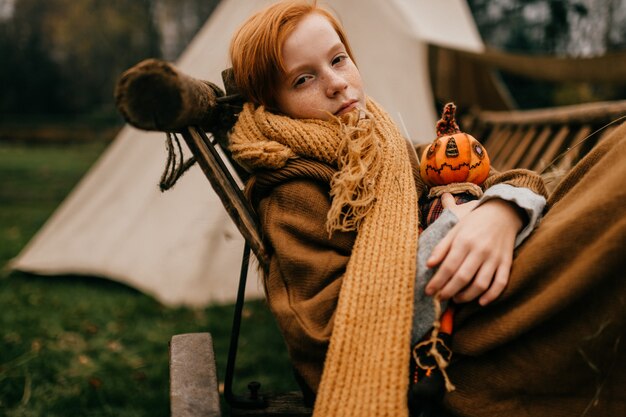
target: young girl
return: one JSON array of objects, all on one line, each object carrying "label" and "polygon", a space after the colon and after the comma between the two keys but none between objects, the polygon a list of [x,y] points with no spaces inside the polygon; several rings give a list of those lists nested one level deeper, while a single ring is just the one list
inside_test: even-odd
[{"label": "young girl", "polygon": [[[365,93],[347,38],[334,16],[313,4],[298,1],[277,3],[251,17],[236,33],[231,44],[231,56],[236,84],[247,101],[230,136],[232,156],[253,174],[249,189],[272,257],[265,279],[266,296],[285,338],[295,368],[308,387],[316,393],[315,416],[407,415],[408,367],[418,240],[418,199],[426,189],[419,176],[416,153],[383,109]],[[460,219],[432,253],[427,266],[439,268],[426,289],[426,294],[465,303],[476,299],[483,307],[498,298],[507,286],[516,238],[528,219],[513,197],[513,203],[493,194],[476,205],[456,207],[450,196],[443,197],[444,205]],[[513,187],[534,196],[546,194],[540,178],[529,171],[516,170],[501,174],[493,172],[485,185],[503,184],[507,195]],[[458,389],[462,398],[476,386],[468,384]]]}]

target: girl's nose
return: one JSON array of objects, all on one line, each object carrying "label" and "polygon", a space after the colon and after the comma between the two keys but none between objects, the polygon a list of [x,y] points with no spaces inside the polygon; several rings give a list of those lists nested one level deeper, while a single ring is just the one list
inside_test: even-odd
[{"label": "girl's nose", "polygon": [[334,71],[328,71],[326,83],[327,93],[327,97],[333,97],[348,87],[348,83],[346,79],[341,75]]}]

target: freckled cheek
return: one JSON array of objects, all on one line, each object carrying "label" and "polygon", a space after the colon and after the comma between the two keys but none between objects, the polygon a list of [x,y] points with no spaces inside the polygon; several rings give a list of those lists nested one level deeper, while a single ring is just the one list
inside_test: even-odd
[{"label": "freckled cheek", "polygon": [[306,111],[306,109],[314,109],[319,108],[320,104],[319,95],[310,91],[300,93],[294,101],[294,105],[298,106],[301,111]]},{"label": "freckled cheek", "polygon": [[292,117],[301,118],[317,118],[325,120],[329,118],[327,112],[332,111],[332,110],[325,101],[325,96],[318,91],[304,91],[302,92],[291,96],[284,105],[285,108],[280,109],[286,114]]}]

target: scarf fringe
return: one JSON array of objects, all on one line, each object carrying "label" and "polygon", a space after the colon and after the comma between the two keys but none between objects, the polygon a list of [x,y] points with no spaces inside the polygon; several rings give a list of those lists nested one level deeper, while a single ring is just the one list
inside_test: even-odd
[{"label": "scarf fringe", "polygon": [[358,230],[361,223],[371,211],[376,201],[376,181],[380,174],[382,166],[381,156],[382,152],[380,140],[373,132],[372,114],[366,114],[365,118],[358,112],[350,112],[346,121],[339,120],[342,138],[337,151],[337,160],[338,170],[331,180],[331,192],[332,204],[327,216],[327,230],[330,236],[334,230],[345,231]]}]

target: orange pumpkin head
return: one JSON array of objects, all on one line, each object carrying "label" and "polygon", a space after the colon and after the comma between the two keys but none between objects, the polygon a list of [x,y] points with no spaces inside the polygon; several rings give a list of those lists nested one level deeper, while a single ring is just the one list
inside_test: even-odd
[{"label": "orange pumpkin head", "polygon": [[437,124],[437,138],[423,152],[420,165],[421,178],[430,186],[445,185],[462,182],[469,182],[479,185],[486,179],[489,173],[490,165],[489,158],[485,149],[480,142],[470,135],[460,131],[455,121],[454,116],[456,108],[453,103],[448,103],[444,108],[441,120]]}]

